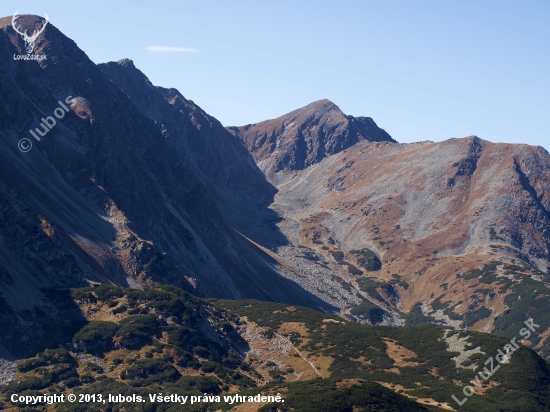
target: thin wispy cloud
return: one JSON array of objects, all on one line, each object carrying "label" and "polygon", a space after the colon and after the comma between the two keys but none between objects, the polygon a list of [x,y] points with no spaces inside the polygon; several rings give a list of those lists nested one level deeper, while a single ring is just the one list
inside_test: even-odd
[{"label": "thin wispy cloud", "polygon": [[199,50],[191,48],[183,47],[160,46],[148,46],[147,45],[146,50],[154,52],[162,52],[166,53],[177,52],[192,53],[199,52]]}]

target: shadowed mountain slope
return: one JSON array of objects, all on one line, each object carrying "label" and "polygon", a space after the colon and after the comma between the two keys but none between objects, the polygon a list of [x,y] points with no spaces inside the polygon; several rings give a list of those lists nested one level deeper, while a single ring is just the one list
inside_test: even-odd
[{"label": "shadowed mountain slope", "polygon": [[145,75],[135,67],[131,60],[125,59],[118,61],[97,65],[111,81],[121,89],[139,109],[142,114],[161,125],[164,135],[168,138],[177,139],[186,157],[216,188],[220,193],[241,203],[241,207],[248,203],[259,204],[270,202],[276,191],[265,179],[250,155],[237,138],[230,133],[213,117],[207,114],[191,101],[186,99],[175,89],[168,89],[152,85]]},{"label": "shadowed mountain slope", "polygon": [[[45,287],[62,288],[100,282],[137,286],[159,282],[177,285],[200,295],[232,298],[247,297],[299,303],[314,306],[322,303],[273,271],[264,252],[233,228],[228,219],[234,209],[242,209],[241,213],[261,209],[275,192],[238,141],[215,120],[173,90],[141,89],[145,96],[152,99],[148,113],[141,99],[120,89],[74,43],[50,23],[36,41],[35,53],[47,55],[47,59],[39,61],[13,60],[13,54],[24,54],[24,41],[11,27],[11,17],[0,19],[0,139],[3,149],[0,153],[0,288],[3,311],[0,318],[11,322],[15,313],[31,323],[22,323],[19,338],[27,332],[40,334],[39,330],[28,325],[40,320],[34,309],[38,303],[47,315],[48,301],[39,290]],[[38,141],[28,131],[40,127],[41,120],[52,116],[69,95],[75,98],[64,116]],[[18,21],[23,28],[43,24],[38,16],[20,16]],[[23,138],[31,139],[33,148],[25,154],[18,149],[18,141]],[[140,72],[131,67],[133,76],[140,76]]]}]

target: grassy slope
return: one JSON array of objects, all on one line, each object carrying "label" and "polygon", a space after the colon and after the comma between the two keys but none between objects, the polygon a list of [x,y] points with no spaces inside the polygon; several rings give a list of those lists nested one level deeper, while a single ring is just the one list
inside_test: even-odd
[{"label": "grassy slope", "polygon": [[[443,404],[451,402],[451,394],[461,395],[460,381],[465,385],[475,374],[470,370],[457,372],[452,358],[456,353],[447,352],[442,330],[428,327],[398,328],[364,325],[346,322],[310,309],[257,301],[202,300],[174,287],[137,290],[101,286],[94,288],[74,289],[68,298],[76,302],[88,322],[59,345],[19,362],[17,380],[0,388],[0,396],[7,411],[13,406],[6,399],[11,394],[69,393],[140,394],[159,393],[170,394],[281,393],[286,403],[277,407],[302,411],[351,410],[355,407],[365,410],[441,410],[433,406],[424,407],[397,392],[419,399],[432,399]],[[459,409],[466,411],[529,410],[550,410],[543,405],[550,405],[550,372],[547,364],[530,349],[523,348],[512,356],[511,364],[502,367],[491,379],[492,386],[482,395],[474,395]],[[324,378],[293,382],[299,374],[290,373],[281,364],[270,363],[249,354],[249,344],[242,334],[247,329],[257,330],[264,340],[288,339],[293,342],[295,351],[324,371]],[[472,348],[478,346],[487,354],[480,356],[481,362],[506,343],[506,339],[486,334],[469,332]],[[147,404],[117,404],[110,410],[172,410],[181,410],[179,405]],[[396,361],[389,347],[401,350],[409,357]],[[65,404],[62,409],[81,410],[85,405]],[[287,325],[303,325],[299,332],[288,333]],[[263,410],[272,410],[275,405],[263,405]],[[95,405],[100,410],[108,405]],[[224,405],[211,405],[216,410]],[[294,371],[306,374],[306,369]]]},{"label": "grassy slope", "polygon": [[[291,311],[285,310],[283,305],[254,301],[219,301],[215,304],[275,331],[285,322],[305,322],[308,326],[307,341],[298,347],[312,356],[320,355],[334,359],[330,367],[331,379],[357,378],[400,385],[407,394],[422,398],[432,398],[439,402],[450,402],[453,393],[461,400],[462,385],[467,385],[477,373],[469,369],[456,369],[455,363],[451,358],[459,353],[448,352],[443,336],[443,330],[430,327],[405,327],[399,328],[348,323],[322,322],[327,316],[307,308],[296,308]],[[490,379],[491,384],[496,386],[486,390],[483,396],[473,395],[460,410],[485,411],[498,411],[504,405],[511,410],[548,410],[544,405],[550,405],[550,371],[546,362],[530,349],[523,347],[513,355],[510,363],[500,368]],[[470,348],[480,347],[485,355],[475,354],[472,360],[479,358],[478,365],[498,352],[508,341],[502,337],[476,332],[460,332],[461,336],[469,336]],[[414,352],[417,366],[404,366],[399,368],[399,373],[390,371],[395,362],[387,353],[386,339],[394,340],[398,345]]]}]

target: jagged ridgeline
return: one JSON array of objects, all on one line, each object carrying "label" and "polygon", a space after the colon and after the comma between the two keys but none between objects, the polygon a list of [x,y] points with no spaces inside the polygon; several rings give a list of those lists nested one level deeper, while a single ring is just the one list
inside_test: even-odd
[{"label": "jagged ridgeline", "polygon": [[[260,410],[334,411],[351,410],[424,411],[453,407],[452,395],[461,395],[463,385],[474,385],[476,393],[460,408],[465,411],[496,411],[500,410],[545,411],[550,403],[550,373],[547,363],[531,350],[523,347],[488,380],[477,386],[471,383],[485,359],[493,355],[507,343],[507,339],[476,332],[445,332],[439,328],[371,326],[348,322],[308,308],[252,300],[236,301],[198,298],[178,288],[167,286],[139,289],[120,288],[108,285],[48,292],[65,326],[59,328],[58,343],[45,341],[38,352],[17,361],[17,379],[0,387],[3,408],[15,410],[7,398],[13,393],[38,396],[47,393],[61,393],[141,396],[147,401],[142,404],[126,403],[93,406],[98,410],[145,410],[150,411],[181,410],[181,404],[149,403],[149,394],[198,396],[206,393],[221,400],[185,406],[186,410],[240,410],[241,404],[226,402],[224,396],[280,395],[286,402],[277,404],[266,402],[254,404]],[[66,403],[48,408],[63,410],[86,410],[86,406]],[[452,345],[465,337],[465,347]],[[32,410],[46,410],[46,406],[37,405]]]}]

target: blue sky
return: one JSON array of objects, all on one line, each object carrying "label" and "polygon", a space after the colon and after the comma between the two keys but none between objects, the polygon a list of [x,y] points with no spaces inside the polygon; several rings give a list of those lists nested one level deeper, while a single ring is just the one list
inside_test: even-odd
[{"label": "blue sky", "polygon": [[[474,134],[491,141],[541,145],[550,151],[550,135],[547,124],[550,112],[550,1],[435,0],[401,1],[169,1],[141,2],[135,1],[53,2],[4,0],[1,7],[3,16],[15,13],[49,14],[50,22],[74,40],[95,63],[131,58],[155,85],[176,88],[226,125],[242,125],[276,117],[319,99],[329,98],[347,114],[371,117],[401,143],[428,140],[437,141]],[[151,51],[149,46],[193,49],[184,51]]]}]

